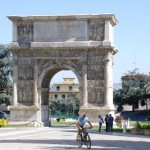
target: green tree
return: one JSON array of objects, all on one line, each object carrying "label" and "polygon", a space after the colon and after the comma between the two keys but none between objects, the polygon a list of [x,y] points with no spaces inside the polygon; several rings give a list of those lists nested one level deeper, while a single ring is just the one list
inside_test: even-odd
[{"label": "green tree", "polygon": [[48,107],[50,107],[50,111],[52,116],[55,115],[78,115],[79,109],[79,99],[76,97],[71,97],[70,99],[62,100],[57,100],[53,99],[55,100],[52,99],[50,102],[50,106]]},{"label": "green tree", "polygon": [[4,104],[9,105],[11,104],[12,96],[11,97],[12,93],[12,80],[11,82],[12,76],[12,61],[10,51],[8,50],[8,46],[6,45],[0,44],[0,104]]},{"label": "green tree", "polygon": [[122,108],[122,105],[127,104],[132,105],[133,111],[134,111],[136,105],[140,102],[147,106],[147,98],[149,98],[150,96],[149,94],[150,92],[148,89],[148,84],[150,80],[150,76],[144,74],[138,73],[137,74],[135,69],[133,72],[129,72],[129,73],[122,77],[122,89],[116,90],[114,90],[114,103],[119,106],[118,107],[119,109]]}]

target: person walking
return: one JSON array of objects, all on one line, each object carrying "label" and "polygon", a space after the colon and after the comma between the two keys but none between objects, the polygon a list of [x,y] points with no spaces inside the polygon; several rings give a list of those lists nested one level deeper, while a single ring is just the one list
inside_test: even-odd
[{"label": "person walking", "polygon": [[102,117],[101,116],[100,114],[98,117],[99,128],[99,132],[101,132],[102,125],[104,122]]}]

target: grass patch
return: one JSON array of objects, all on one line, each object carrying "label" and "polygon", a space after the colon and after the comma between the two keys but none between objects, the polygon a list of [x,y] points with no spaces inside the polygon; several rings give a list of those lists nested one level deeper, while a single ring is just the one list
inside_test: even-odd
[{"label": "grass patch", "polygon": [[[113,132],[117,132],[120,133],[118,132],[122,133],[123,131],[123,129],[121,128],[113,128]],[[97,130],[98,132],[99,126],[93,126],[92,130]],[[106,128],[104,127],[102,127],[101,131],[104,132],[106,132]],[[127,132],[130,132],[131,130],[132,129],[127,129]]]},{"label": "grass patch", "polygon": [[75,126],[76,122],[52,122],[52,126],[73,126],[71,125]]}]

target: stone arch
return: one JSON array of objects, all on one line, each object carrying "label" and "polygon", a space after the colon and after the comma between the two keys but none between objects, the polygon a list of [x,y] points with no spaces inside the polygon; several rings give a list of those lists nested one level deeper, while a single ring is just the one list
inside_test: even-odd
[{"label": "stone arch", "polygon": [[81,84],[81,77],[77,71],[73,68],[67,65],[59,66],[52,65],[54,66],[50,67],[49,67],[45,69],[44,69],[40,76],[38,78],[38,84],[37,82],[38,88],[38,102],[40,109],[39,115],[40,117],[40,121],[44,123],[45,124],[47,124],[48,123],[49,113],[48,114],[49,110],[48,111],[49,107],[49,85],[51,80],[55,74],[62,70],[69,70],[73,71],[78,79],[80,86]]},{"label": "stone arch", "polygon": [[[77,77],[79,81],[80,84],[81,82],[81,76],[78,72],[78,70],[77,72],[74,68],[67,65],[63,65],[61,68],[61,66],[57,67],[59,66],[54,66],[46,68],[41,74],[38,78],[38,87],[41,87],[42,85],[42,81],[43,81],[46,74],[48,74],[48,78],[51,80],[56,73],[62,70],[70,70],[75,73],[75,74]],[[49,71],[50,73],[51,74],[48,73]]]},{"label": "stone arch", "polygon": [[13,22],[13,39],[9,49],[12,51],[13,59],[13,104],[10,108],[10,121],[14,122],[14,121],[18,122],[25,121],[25,122],[34,121],[41,122],[40,113],[41,109],[39,104],[41,96],[40,91],[42,87],[46,92],[49,82],[55,73],[63,69],[70,69],[75,73],[80,83],[81,102],[80,113],[85,111],[91,121],[96,121],[99,114],[103,116],[109,113],[113,113],[115,109],[113,103],[113,56],[116,52],[113,39],[113,27],[117,24],[117,20],[113,14],[100,14],[96,15],[78,15],[56,16],[11,16],[7,17]]}]

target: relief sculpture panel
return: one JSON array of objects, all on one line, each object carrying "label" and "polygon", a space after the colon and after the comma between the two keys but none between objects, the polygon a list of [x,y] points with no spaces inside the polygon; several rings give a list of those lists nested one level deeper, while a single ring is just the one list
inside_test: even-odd
[{"label": "relief sculpture panel", "polygon": [[30,42],[33,41],[33,23],[32,22],[18,21],[17,24],[17,32],[19,45],[22,47],[29,47],[30,46]]},{"label": "relief sculpture panel", "polygon": [[25,105],[32,105],[33,103],[33,88],[31,87],[24,88],[22,87],[18,87],[18,103]]},{"label": "relief sculpture panel", "polygon": [[100,105],[98,104],[103,105],[104,103],[104,89],[94,88],[89,88],[88,91],[88,102],[90,103],[97,104]]},{"label": "relief sculpture panel", "polygon": [[63,58],[65,59],[61,58],[62,59],[58,58],[60,59],[56,58],[54,60],[54,58],[52,59],[51,57],[51,60],[40,60],[38,61],[39,67],[39,69],[38,74],[40,75],[46,68],[54,66],[59,67],[64,67],[62,66],[67,65],[73,68],[78,71],[78,72],[81,76],[82,70],[83,60],[81,59],[67,59]]},{"label": "relief sculpture panel", "polygon": [[31,66],[19,66],[18,69],[18,79],[21,80],[33,80],[33,67]]},{"label": "relief sculpture panel", "polygon": [[29,60],[22,60],[20,59],[18,63],[18,79],[21,80],[33,80],[33,72],[34,74],[33,69],[33,62]]},{"label": "relief sculpture panel", "polygon": [[96,65],[88,65],[87,72],[87,79],[90,80],[104,80],[104,66]]},{"label": "relief sculpture panel", "polygon": [[44,60],[40,59],[39,61],[38,59],[38,75],[42,75],[41,74],[43,71],[44,70],[49,67],[52,67],[54,64],[54,60]]},{"label": "relief sculpture panel", "polygon": [[94,20],[90,20],[89,23],[89,40],[99,41],[103,41],[104,40],[104,36],[105,22],[104,21]]},{"label": "relief sculpture panel", "polygon": [[105,84],[104,80],[88,80],[88,87],[102,87],[102,89],[105,85]]}]

